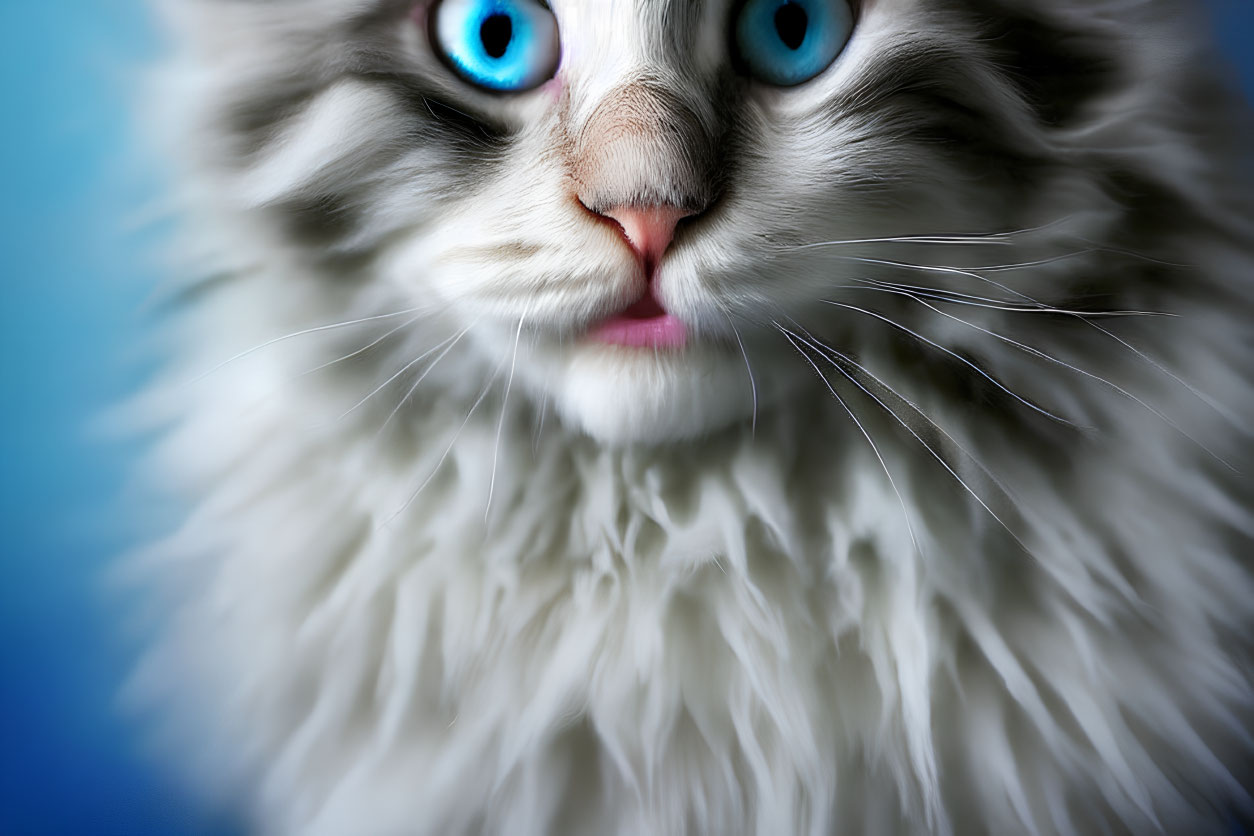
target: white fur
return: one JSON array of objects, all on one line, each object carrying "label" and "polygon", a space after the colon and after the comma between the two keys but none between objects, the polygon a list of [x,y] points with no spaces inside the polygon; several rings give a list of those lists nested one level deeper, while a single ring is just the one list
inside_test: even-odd
[{"label": "white fur", "polygon": [[[749,88],[739,120],[771,153],[736,160],[736,188],[700,231],[678,238],[657,279],[660,297],[693,328],[693,349],[673,356],[589,345],[580,329],[630,301],[640,278],[622,241],[569,198],[569,173],[553,149],[623,83],[660,76],[698,119],[717,121],[716,106],[681,85],[726,72],[722,3],[710,3],[690,54],[670,67],[651,45],[666,2],[553,3],[566,42],[562,84],[506,101],[468,89],[435,62],[420,30],[398,14],[368,44],[437,90],[517,131],[500,150],[471,145],[460,154],[414,137],[417,115],[366,76],[338,77],[356,44],[349,22],[385,3],[169,0],[180,48],[166,72],[180,133],[192,239],[228,280],[204,294],[184,323],[173,383],[151,394],[167,430],[156,452],[160,474],[193,505],[184,524],[138,562],[169,596],[171,615],[139,683],[171,702],[185,758],[249,807],[261,832],[301,834],[774,834],[1219,832],[1248,799],[1241,786],[1251,755],[1251,489],[1225,466],[1254,467],[1243,417],[1254,413],[1254,349],[1248,340],[1253,237],[1216,207],[1249,207],[1225,190],[1218,110],[1193,114],[1214,136],[1160,118],[1195,60],[1170,3],[1020,4],[1099,32],[1112,18],[1138,35],[1114,50],[1142,79],[1106,96],[1083,124],[1044,130],[990,60],[949,67],[1027,152],[1054,155],[1049,177],[1022,206],[945,155],[892,140],[892,106],[831,125],[821,109],[893,47],[928,43],[973,54],[982,47],[956,3],[867,0],[849,50],[815,83],[793,91]],[[894,300],[845,289],[861,277],[936,285],[966,280],[988,262],[1034,265],[991,275],[1036,299],[1061,299],[1070,277],[1101,277],[1112,295],[1127,277],[1174,260],[1194,265],[1161,298],[1180,319],[1095,321],[973,308],[893,308],[926,343],[863,311]],[[1115,233],[1131,212],[1099,177],[1113,159],[1134,169],[1143,155],[1179,206],[1179,230],[1127,246]],[[898,421],[812,355],[809,361],[769,324],[813,332],[899,391]],[[225,125],[251,95],[324,79],[259,148],[243,149]],[[285,232],[298,204],[349,190],[358,225],[338,239],[312,244]],[[911,243],[802,247],[819,242],[1039,226],[993,247]],[[949,351],[980,363],[956,367],[990,398],[972,403],[958,385],[918,373]],[[445,184],[481,165],[489,172],[450,195]],[[523,243],[526,257],[506,259],[490,248]],[[883,262],[934,265],[921,274]]]}]

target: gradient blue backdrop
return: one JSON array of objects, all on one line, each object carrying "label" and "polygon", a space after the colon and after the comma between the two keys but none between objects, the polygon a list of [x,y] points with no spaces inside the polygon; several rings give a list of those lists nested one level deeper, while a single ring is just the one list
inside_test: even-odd
[{"label": "gradient blue backdrop", "polygon": [[[85,420],[143,376],[126,343],[139,331],[141,303],[156,273],[143,254],[153,248],[134,229],[142,224],[142,204],[157,191],[124,135],[129,96],[135,88],[132,71],[156,50],[139,0],[0,0],[0,229],[4,287],[0,340],[4,400],[0,420],[0,836],[181,836],[231,834],[231,825],[198,810],[142,751],[135,732],[117,711],[117,694],[128,660],[100,570],[127,542],[127,533],[110,512],[133,451],[90,438]],[[1221,40],[1254,92],[1254,0],[1215,0]]]}]

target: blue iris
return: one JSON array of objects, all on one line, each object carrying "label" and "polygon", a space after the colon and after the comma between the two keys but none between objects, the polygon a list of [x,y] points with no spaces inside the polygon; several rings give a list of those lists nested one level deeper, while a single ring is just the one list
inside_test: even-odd
[{"label": "blue iris", "polygon": [[471,83],[495,91],[517,92],[534,88],[553,76],[561,54],[556,21],[551,11],[537,0],[442,0],[435,11],[433,33],[437,46],[454,69]]},{"label": "blue iris", "polygon": [[751,74],[768,83],[780,86],[794,86],[815,77],[829,66],[844,48],[852,32],[853,16],[847,0],[748,0],[742,8],[735,25],[735,39],[739,56]]}]

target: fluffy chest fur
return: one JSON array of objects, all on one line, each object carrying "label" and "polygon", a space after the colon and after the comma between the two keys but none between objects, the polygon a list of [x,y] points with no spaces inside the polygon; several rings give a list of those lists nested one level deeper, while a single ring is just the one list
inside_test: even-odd
[{"label": "fluffy chest fur", "polygon": [[[991,2],[824,1],[848,36],[829,65],[792,87],[756,67],[738,3],[615,2],[599,17],[581,3],[517,1],[563,43],[549,82],[505,96],[475,88],[447,55],[445,16],[474,3],[169,1],[180,47],[166,73],[190,219],[187,251],[208,259],[177,332],[173,381],[151,395],[163,428],[157,471],[193,510],[139,563],[172,607],[140,683],[176,706],[174,726],[203,782],[223,784],[267,833],[736,834],[1218,832],[1248,804],[1252,582],[1249,571],[1252,380],[1250,205],[1235,183],[1247,154],[1173,4]],[[668,340],[641,347],[618,338],[645,309]]]},{"label": "fluffy chest fur", "polygon": [[[177,681],[184,706],[221,735],[207,768],[244,767],[266,831],[313,833],[593,832],[844,833],[991,831],[1088,832],[1094,821],[1124,822],[1134,832],[1156,819],[1193,828],[1223,821],[1197,798],[1242,798],[1237,778],[1247,692],[1244,670],[1230,661],[1248,582],[1193,507],[1173,507],[1182,497],[1111,481],[1092,517],[1040,507],[1041,535],[1022,543],[967,502],[944,469],[920,470],[893,483],[862,437],[829,432],[843,414],[819,398],[789,415],[697,444],[647,450],[609,449],[507,405],[500,384],[467,417],[468,401],[433,402],[394,436],[310,424],[310,414],[340,414],[288,397],[245,401],[210,396],[167,450],[186,476],[218,485],[213,501],[157,552],[192,586],[151,673],[156,685]],[[292,380],[290,370],[276,370],[259,392]],[[1173,766],[1183,751],[1197,759],[1189,776]],[[883,440],[890,424],[868,419],[867,428]]]}]

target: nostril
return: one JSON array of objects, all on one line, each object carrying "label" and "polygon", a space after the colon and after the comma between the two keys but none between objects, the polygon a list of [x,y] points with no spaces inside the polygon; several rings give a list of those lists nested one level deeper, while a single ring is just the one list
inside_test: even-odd
[{"label": "nostril", "polygon": [[673,241],[677,223],[695,213],[676,206],[663,204],[648,206],[623,206],[610,208],[597,214],[614,222],[619,226],[627,242],[643,263],[650,275]]},{"label": "nostril", "polygon": [[580,198],[576,198],[577,202],[584,211],[597,220],[614,227],[625,240],[628,240],[627,233],[620,222],[610,215],[597,210],[591,207]]}]

